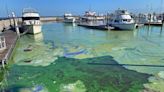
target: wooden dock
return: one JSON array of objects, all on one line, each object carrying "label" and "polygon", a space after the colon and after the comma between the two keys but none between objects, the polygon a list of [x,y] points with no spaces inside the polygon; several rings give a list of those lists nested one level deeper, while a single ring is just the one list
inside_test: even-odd
[{"label": "wooden dock", "polygon": [[6,44],[6,49],[0,52],[0,63],[4,68],[4,65],[8,63],[7,61],[9,60],[13,50],[14,50],[16,43],[18,38],[16,32],[15,32],[8,30],[4,32],[3,33],[4,38],[5,36]]}]

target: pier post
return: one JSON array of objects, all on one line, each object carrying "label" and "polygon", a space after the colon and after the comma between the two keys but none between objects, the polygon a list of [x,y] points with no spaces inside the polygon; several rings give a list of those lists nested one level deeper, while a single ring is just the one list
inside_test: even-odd
[{"label": "pier post", "polygon": [[11,15],[8,15],[9,20],[10,24],[10,28],[12,25]]},{"label": "pier post", "polygon": [[160,31],[160,36],[162,36],[163,27],[163,23],[162,23]]},{"label": "pier post", "polygon": [[20,33],[18,25],[16,18],[15,20],[16,17],[14,12],[12,12],[12,15],[13,19],[16,32],[18,37],[20,37]]},{"label": "pier post", "polygon": [[149,26],[150,28],[150,24],[152,16],[150,13],[149,18]]},{"label": "pier post", "polygon": [[164,12],[162,15],[162,27],[164,23]]},{"label": "pier post", "polygon": [[161,30],[160,31],[160,35],[162,35],[163,28],[164,20],[164,12],[162,15],[161,13],[162,21]]},{"label": "pier post", "polygon": [[109,13],[107,13],[106,20],[107,24],[106,22],[108,28],[109,26]]},{"label": "pier post", "polygon": [[5,63],[3,59],[2,62],[2,68],[5,68]]}]

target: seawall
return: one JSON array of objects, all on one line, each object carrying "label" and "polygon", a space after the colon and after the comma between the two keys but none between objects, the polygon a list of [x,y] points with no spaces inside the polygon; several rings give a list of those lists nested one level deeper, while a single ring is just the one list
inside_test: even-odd
[{"label": "seawall", "polygon": [[[9,25],[13,25],[14,24],[13,19],[3,19],[5,20],[0,20],[0,31],[1,31],[5,28],[7,29],[11,26]],[[57,16],[53,17],[54,16],[50,17],[41,17],[40,20],[44,23],[49,22],[62,21],[63,21],[63,18],[61,17],[55,17]],[[16,19],[19,23],[17,24],[20,24],[22,20],[21,18],[16,18]]]}]

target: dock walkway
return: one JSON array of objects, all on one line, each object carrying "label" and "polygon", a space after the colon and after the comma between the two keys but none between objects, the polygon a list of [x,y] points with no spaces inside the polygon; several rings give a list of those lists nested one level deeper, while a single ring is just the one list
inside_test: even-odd
[{"label": "dock walkway", "polygon": [[6,64],[7,62],[10,57],[13,50],[14,49],[18,38],[16,32],[15,32],[8,30],[4,32],[3,35],[5,37],[6,43],[6,49],[5,50],[0,52],[0,63],[3,67],[5,62]]}]

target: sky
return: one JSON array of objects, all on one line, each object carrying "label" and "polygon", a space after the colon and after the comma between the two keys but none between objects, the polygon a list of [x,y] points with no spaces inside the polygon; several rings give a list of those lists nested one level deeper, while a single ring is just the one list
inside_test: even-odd
[{"label": "sky", "polygon": [[75,15],[79,15],[84,14],[85,11],[90,10],[98,12],[96,13],[100,13],[115,12],[113,11],[119,8],[129,10],[130,12],[137,13],[141,12],[142,13],[152,12],[156,11],[157,12],[162,11],[164,12],[162,5],[164,6],[164,1],[160,0],[0,0],[0,17],[8,16],[7,15],[7,10],[9,13],[13,11],[15,12],[17,16],[21,16],[21,15],[23,8],[27,8],[30,7],[35,9],[39,12],[41,16],[62,16],[65,12],[71,13]]}]

